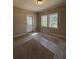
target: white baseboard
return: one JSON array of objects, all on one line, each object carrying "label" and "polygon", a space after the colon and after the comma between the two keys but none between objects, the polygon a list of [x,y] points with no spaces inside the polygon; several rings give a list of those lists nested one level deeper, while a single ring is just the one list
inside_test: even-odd
[{"label": "white baseboard", "polygon": [[13,38],[14,38],[27,34],[25,33],[21,33],[23,34],[14,35]]},{"label": "white baseboard", "polygon": [[65,38],[65,36],[57,34],[53,34],[55,33],[51,34],[54,35],[58,37]]},{"label": "white baseboard", "polygon": [[[66,36],[61,35],[53,33],[46,33],[52,35],[53,35],[57,37],[60,37],[65,39]],[[45,33],[45,32],[44,31],[44,33]]]}]

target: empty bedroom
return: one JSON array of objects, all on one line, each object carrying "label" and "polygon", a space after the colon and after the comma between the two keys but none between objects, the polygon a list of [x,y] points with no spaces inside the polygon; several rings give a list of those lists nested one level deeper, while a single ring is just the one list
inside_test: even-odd
[{"label": "empty bedroom", "polygon": [[66,59],[66,0],[13,0],[13,59]]}]

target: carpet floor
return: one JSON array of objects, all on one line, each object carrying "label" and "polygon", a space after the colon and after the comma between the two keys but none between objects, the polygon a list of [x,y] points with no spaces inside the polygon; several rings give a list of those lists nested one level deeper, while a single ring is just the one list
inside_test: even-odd
[{"label": "carpet floor", "polygon": [[54,54],[52,53],[48,50],[35,40],[33,38],[31,41],[30,39],[27,43],[21,44],[13,48],[13,59],[53,59]]}]

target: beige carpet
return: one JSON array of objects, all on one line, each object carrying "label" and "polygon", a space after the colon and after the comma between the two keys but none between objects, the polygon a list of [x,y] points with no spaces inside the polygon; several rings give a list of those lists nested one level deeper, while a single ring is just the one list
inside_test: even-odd
[{"label": "beige carpet", "polygon": [[54,54],[52,53],[40,44],[37,42],[35,42],[37,41],[33,39],[31,40],[30,40],[26,43],[19,45],[15,47],[14,46],[13,53],[13,59],[53,59]]}]

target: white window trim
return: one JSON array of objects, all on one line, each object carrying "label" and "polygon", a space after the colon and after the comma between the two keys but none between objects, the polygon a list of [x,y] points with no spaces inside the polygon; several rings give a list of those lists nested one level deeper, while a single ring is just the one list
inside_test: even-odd
[{"label": "white window trim", "polygon": [[[50,20],[50,15],[54,15],[57,14],[58,17],[58,11],[57,13],[56,11],[55,13],[52,13],[48,15],[48,20]],[[52,28],[57,29],[58,27],[58,18],[57,16],[57,23],[57,27],[49,27],[49,23],[48,25],[48,28]]]}]

